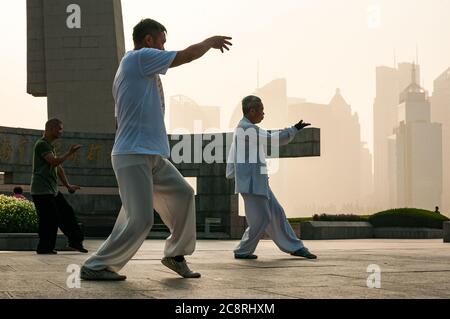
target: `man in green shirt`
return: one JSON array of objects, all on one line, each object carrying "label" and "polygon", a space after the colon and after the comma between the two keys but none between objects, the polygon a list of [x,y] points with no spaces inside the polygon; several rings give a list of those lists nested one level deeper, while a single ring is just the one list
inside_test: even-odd
[{"label": "man in green shirt", "polygon": [[37,211],[39,223],[39,243],[37,249],[37,254],[56,254],[55,248],[58,226],[68,238],[69,247],[73,249],[85,253],[89,252],[82,245],[84,236],[77,222],[73,209],[67,202],[61,192],[58,191],[57,175],[70,193],[73,193],[81,187],[69,184],[61,164],[81,148],[81,145],[73,145],[70,150],[60,157],[56,155],[54,146],[51,144],[61,136],[63,128],[62,122],[57,119],[52,119],[46,122],[44,136],[37,141],[34,147],[33,162],[33,168],[31,184],[31,194]]}]

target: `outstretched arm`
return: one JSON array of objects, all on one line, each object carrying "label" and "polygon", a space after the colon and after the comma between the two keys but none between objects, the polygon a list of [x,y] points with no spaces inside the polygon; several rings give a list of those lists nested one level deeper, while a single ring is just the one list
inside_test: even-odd
[{"label": "outstretched arm", "polygon": [[228,40],[231,40],[231,37],[223,36],[214,36],[203,41],[197,44],[195,44],[181,51],[178,51],[175,58],[170,66],[170,68],[176,67],[193,61],[203,56],[207,52],[211,49],[219,49],[223,54],[224,49],[229,50],[229,46],[233,44]]},{"label": "outstretched arm", "polygon": [[283,145],[289,144],[294,138],[298,132],[306,127],[312,125],[309,123],[303,122],[303,120],[301,120],[301,121],[294,125],[293,127],[269,133],[269,132],[262,130],[260,130],[260,136],[264,136],[266,138],[275,139],[273,138],[277,139],[280,146]]},{"label": "outstretched arm", "polygon": [[274,132],[268,133],[268,138],[270,138],[272,143],[275,140],[277,140],[280,146],[289,144],[294,138],[296,134],[299,131],[294,127],[290,127],[292,128],[288,128],[281,130],[279,130]]}]

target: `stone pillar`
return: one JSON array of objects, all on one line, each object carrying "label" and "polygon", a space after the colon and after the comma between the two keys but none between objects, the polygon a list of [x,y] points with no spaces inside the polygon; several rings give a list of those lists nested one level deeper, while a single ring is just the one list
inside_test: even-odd
[{"label": "stone pillar", "polygon": [[46,96],[48,100],[48,118],[56,117],[62,119],[65,131],[92,133],[114,133],[115,129],[114,112],[114,103],[112,95],[112,83],[119,64],[125,50],[121,4],[120,0],[27,0],[28,64],[28,77],[27,92],[32,95],[42,97]]}]

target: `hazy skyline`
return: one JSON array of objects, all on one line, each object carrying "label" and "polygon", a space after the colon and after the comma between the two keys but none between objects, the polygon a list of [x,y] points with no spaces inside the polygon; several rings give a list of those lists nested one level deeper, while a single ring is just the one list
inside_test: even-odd
[{"label": "hazy skyline", "polygon": [[[260,85],[265,84],[276,78],[287,78],[288,96],[304,98],[311,102],[328,103],[334,95],[336,88],[340,88],[343,96],[360,118],[362,138],[373,152],[373,124],[372,111],[375,92],[375,67],[381,65],[394,66],[394,49],[397,57],[397,62],[413,62],[416,58],[416,45],[419,49],[419,61],[424,87],[432,94],[432,81],[450,66],[450,44],[447,40],[450,27],[450,2],[445,0],[419,1],[368,1],[364,0],[326,1],[281,0],[277,2],[248,0],[244,2],[233,0],[221,3],[199,0],[190,3],[177,0],[164,1],[153,8],[151,1],[131,0],[122,0],[126,49],[132,49],[131,29],[141,18],[150,17],[162,22],[168,29],[166,50],[180,50],[213,34],[229,35],[233,37],[233,48],[223,58],[217,51],[183,68],[170,70],[163,78],[167,101],[171,95],[182,94],[188,96],[201,105],[220,106],[222,113],[221,124],[226,126],[236,105],[243,96],[253,92],[256,87],[257,61],[260,61]],[[7,9],[0,12],[0,32],[5,46],[0,55],[0,66],[4,75],[0,87],[1,105],[0,126],[21,127],[41,129],[46,119],[46,98],[34,98],[26,93],[26,1],[11,1]],[[380,24],[372,17],[380,7]]]}]

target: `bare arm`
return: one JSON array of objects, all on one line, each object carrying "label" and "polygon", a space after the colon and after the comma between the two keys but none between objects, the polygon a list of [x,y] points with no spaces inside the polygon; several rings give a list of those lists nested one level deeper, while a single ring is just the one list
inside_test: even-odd
[{"label": "bare arm", "polygon": [[65,172],[62,166],[60,165],[58,166],[57,167],[57,173],[59,178],[65,187],[69,187],[71,185],[68,182],[67,178],[65,174]]},{"label": "bare arm", "polygon": [[82,189],[78,186],[69,184],[67,177],[63,168],[60,164],[57,168],[57,172],[58,176],[63,184],[68,190],[70,193],[74,193],[77,190]]},{"label": "bare arm", "polygon": [[179,66],[188,63],[201,57],[212,48],[216,49],[220,49],[223,54],[224,49],[229,50],[229,47],[227,47],[232,45],[232,43],[228,41],[231,40],[231,37],[221,36],[215,36],[205,40],[202,42],[193,45],[181,51],[178,51],[176,56],[170,67],[171,68]]},{"label": "bare arm", "polygon": [[60,165],[67,160],[67,159],[81,148],[81,145],[73,145],[70,149],[70,150],[60,157],[56,157],[51,153],[47,154],[44,158],[50,165],[55,166],[55,167]]}]

